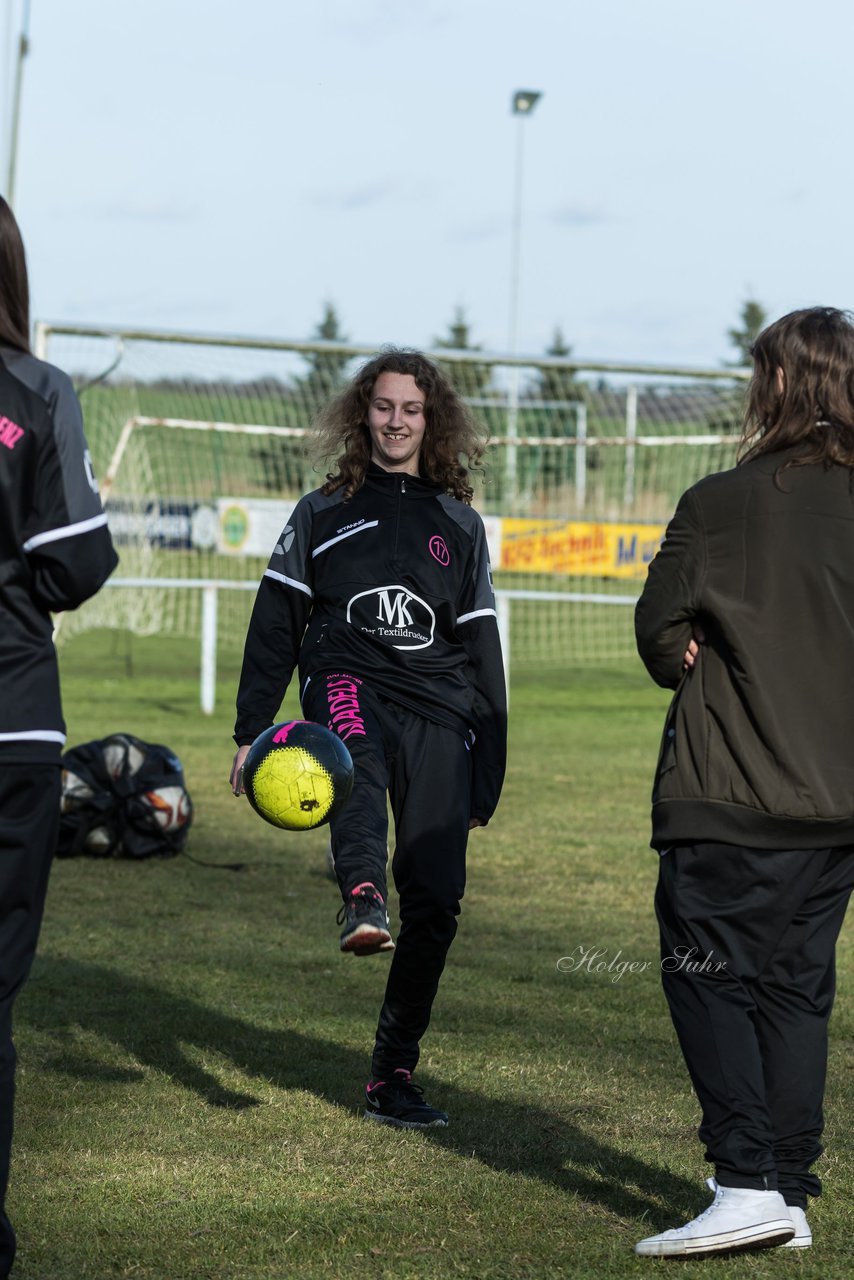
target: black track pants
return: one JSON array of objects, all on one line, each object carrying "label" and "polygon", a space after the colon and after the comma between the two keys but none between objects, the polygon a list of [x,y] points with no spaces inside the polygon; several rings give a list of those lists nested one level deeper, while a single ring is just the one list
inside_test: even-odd
[{"label": "black track pants", "polygon": [[398,706],[383,702],[360,680],[340,675],[314,676],[303,694],[304,715],[339,732],[354,759],[355,784],[350,800],[331,825],[336,872],[344,898],[359,884],[371,881],[385,897],[388,830],[387,795],[390,799],[395,828],[395,848],[392,871],[400,902],[400,925],[378,1026],[372,1064],[373,1078],[382,1079],[398,1068],[413,1070],[418,1061],[420,1040],[426,1030],[447,953],[455,934],[465,883],[465,860],[470,812],[471,769],[468,746],[462,734],[426,720]]},{"label": "black track pants", "polygon": [[0,769],[0,1278],[7,1276],[15,1254],[15,1236],[4,1209],[8,1179],[13,1129],[15,1054],[12,1038],[12,1010],[15,999],[29,973],[36,948],[59,821],[60,773],[59,765],[9,765]]},{"label": "black track pants", "polygon": [[835,946],[854,881],[854,849],[763,850],[719,844],[696,844],[672,848],[662,857],[655,905],[661,933],[663,986],[679,1041],[703,1111],[699,1135],[719,1182],[725,1186],[779,1189],[788,1203],[806,1208],[807,1196],[820,1194],[821,1183],[809,1168],[821,1153],[828,1024],[835,992]]}]

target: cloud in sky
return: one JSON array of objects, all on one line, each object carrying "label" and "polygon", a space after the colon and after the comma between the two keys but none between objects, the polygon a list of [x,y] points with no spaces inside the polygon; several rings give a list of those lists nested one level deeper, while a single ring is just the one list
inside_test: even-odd
[{"label": "cloud in sky", "polygon": [[326,210],[345,212],[385,204],[392,196],[392,183],[373,182],[347,188],[343,187],[331,187],[314,191],[308,196],[315,207]]},{"label": "cloud in sky", "polygon": [[452,242],[466,244],[493,240],[498,237],[509,235],[509,218],[493,215],[478,220],[457,225],[449,231],[447,239]]},{"label": "cloud in sky", "polygon": [[423,205],[433,199],[429,186],[416,179],[389,174],[369,181],[329,183],[309,190],[306,197],[315,208],[337,212],[349,212],[378,207],[387,208],[399,205]]},{"label": "cloud in sky", "polygon": [[80,216],[118,222],[137,221],[144,223],[158,222],[163,223],[189,223],[200,218],[202,211],[199,205],[195,207],[166,200],[141,198],[101,203],[92,203],[89,207],[78,211]]},{"label": "cloud in sky", "polygon": [[608,216],[601,208],[585,205],[563,205],[554,210],[551,215],[551,221],[556,225],[561,227],[580,228],[598,226],[608,221]]}]

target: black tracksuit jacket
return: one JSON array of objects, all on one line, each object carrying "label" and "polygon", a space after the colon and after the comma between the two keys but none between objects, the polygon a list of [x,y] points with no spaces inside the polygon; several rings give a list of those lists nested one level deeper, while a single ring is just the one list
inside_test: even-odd
[{"label": "black tracksuit jacket", "polygon": [[[854,844],[854,472],[842,466],[783,466],[795,453],[781,450],[704,479],[683,495],[650,570],[635,616],[640,656],[657,683],[676,690],[666,722],[653,793],[653,846],[659,849],[695,840],[774,849],[823,848]],[[691,672],[683,673],[683,661],[695,619],[708,637]]]},{"label": "black tracksuit jacket", "polygon": [[69,379],[62,372],[28,354],[0,346],[0,758],[4,764],[23,762],[58,763],[65,738],[51,613],[74,609],[98,590],[117,564],[85,441],[79,405]]},{"label": "black tracksuit jacket", "polygon": [[380,697],[473,738],[472,815],[488,821],[498,801],[505,771],[507,718],[504,674],[484,528],[478,513],[422,478],[387,472],[372,463],[362,488],[347,502],[340,491],[327,498],[317,489],[300,500],[274,551],[257,596],[247,637],[237,702],[236,743],[246,744],[271,725],[298,662],[301,687],[317,672],[337,672],[362,678]]}]

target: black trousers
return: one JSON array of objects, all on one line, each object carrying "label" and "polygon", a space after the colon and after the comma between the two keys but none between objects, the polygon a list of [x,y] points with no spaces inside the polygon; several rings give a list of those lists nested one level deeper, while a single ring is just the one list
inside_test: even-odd
[{"label": "black trousers", "polygon": [[854,881],[854,849],[767,850],[698,842],[670,849],[661,859],[656,905],[661,937],[663,986],[680,1044],[703,1113],[699,1135],[719,1182],[725,1186],[779,1189],[789,1204],[806,1208],[808,1196],[820,1195],[821,1182],[809,1169],[820,1154],[829,1020],[835,993],[835,946]]},{"label": "black trousers", "polygon": [[397,1068],[414,1069],[457,922],[465,886],[465,861],[470,813],[471,765],[467,742],[461,734],[384,701],[357,678],[333,674],[313,677],[302,696],[305,717],[330,726],[346,743],[355,765],[354,789],[347,806],[330,822],[335,869],[344,898],[359,884],[371,881],[385,898],[389,797],[394,820],[395,842],[392,871],[400,902],[400,926],[379,1019],[372,1062],[373,1079],[385,1079]]},{"label": "black trousers", "polygon": [[15,1052],[12,1037],[12,1013],[14,1001],[29,973],[36,948],[59,821],[60,766],[3,764],[0,754],[0,1278],[7,1277],[15,1256],[15,1235],[5,1211],[5,1197],[8,1181],[13,1131]]}]

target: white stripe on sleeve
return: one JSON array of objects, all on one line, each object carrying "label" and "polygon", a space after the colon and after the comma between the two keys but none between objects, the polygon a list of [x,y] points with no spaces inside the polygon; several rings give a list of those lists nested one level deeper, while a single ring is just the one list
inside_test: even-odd
[{"label": "white stripe on sleeve", "polygon": [[45,730],[26,730],[0,733],[0,741],[4,742],[19,741],[38,741],[55,742],[61,745],[66,742],[66,735],[58,731],[45,729]]},{"label": "white stripe on sleeve", "polygon": [[309,598],[313,598],[314,593],[308,585],[288,577],[271,569],[266,569],[264,575],[265,577],[269,577],[286,585],[294,588],[307,594]]},{"label": "white stripe on sleeve", "polygon": [[497,617],[496,609],[481,609],[462,615],[457,618],[457,624],[463,623],[479,617]]},{"label": "white stripe on sleeve", "polygon": [[106,525],[108,521],[106,513],[101,514],[73,524],[34,535],[23,544],[23,550],[28,553],[44,544],[83,534],[99,527]]},{"label": "white stripe on sleeve", "polygon": [[369,529],[377,527],[379,523],[377,519],[359,525],[340,534],[315,548],[312,552],[312,558],[316,557],[337,543],[345,539]]}]

